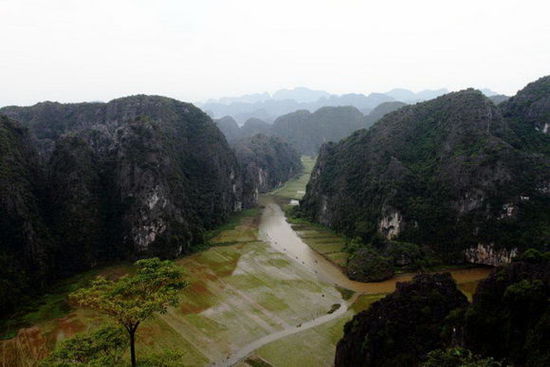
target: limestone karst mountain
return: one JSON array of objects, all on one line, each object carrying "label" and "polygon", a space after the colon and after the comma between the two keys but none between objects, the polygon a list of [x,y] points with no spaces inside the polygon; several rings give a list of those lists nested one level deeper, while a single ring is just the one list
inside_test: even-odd
[{"label": "limestone karst mountain", "polygon": [[242,138],[233,144],[233,148],[235,152],[242,169],[243,183],[243,188],[245,200],[244,204],[249,207],[256,202],[260,193],[264,193],[272,190],[279,186],[302,171],[302,166],[299,154],[290,144],[275,136],[267,136],[262,134],[258,134],[251,137]]},{"label": "limestone karst mountain", "polygon": [[3,259],[18,259],[10,269],[23,274],[27,269],[34,269],[33,274],[55,273],[57,277],[92,267],[104,261],[156,255],[171,257],[188,252],[203,241],[204,232],[223,222],[232,213],[241,209],[244,201],[250,203],[254,201],[243,197],[241,169],[233,152],[220,131],[207,115],[192,105],[164,97],[142,95],[117,99],[107,103],[62,104],[46,102],[30,107],[4,107],[0,112],[20,122],[25,128],[3,117],[2,124],[3,137],[1,147],[7,151],[2,156],[3,185],[0,197],[3,234],[0,246]]},{"label": "limestone karst mountain", "polygon": [[277,135],[287,141],[297,149],[300,154],[311,155],[317,155],[320,147],[323,143],[331,141],[336,142],[349,135],[355,130],[366,127],[362,113],[354,107],[324,107],[312,113],[306,110],[301,110],[296,112],[281,116],[273,123],[272,134]]},{"label": "limestone karst mountain", "polygon": [[360,130],[341,142],[323,146],[301,207],[303,215],[348,234],[362,236],[365,242],[371,241],[377,233],[391,239],[429,245],[448,261],[459,261],[464,258],[464,250],[470,261],[491,264],[508,262],[517,251],[531,246],[544,247],[549,241],[547,229],[550,225],[549,204],[550,164],[548,135],[543,132],[549,110],[546,102],[550,93],[546,77],[526,87],[501,107],[496,106],[480,92],[471,89],[448,94],[430,101],[404,107],[387,115],[368,130]]}]

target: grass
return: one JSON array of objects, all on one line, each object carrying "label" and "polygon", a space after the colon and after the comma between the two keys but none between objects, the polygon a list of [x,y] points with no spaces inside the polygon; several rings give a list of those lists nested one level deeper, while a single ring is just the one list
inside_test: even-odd
[{"label": "grass", "polygon": [[344,325],[352,318],[354,314],[367,309],[371,304],[385,296],[385,294],[375,294],[373,295],[363,295],[359,296],[350,309],[341,317],[318,326],[273,342],[259,349],[255,352],[255,356],[261,358],[274,367],[299,366],[311,367],[318,366],[333,366],[336,345],[343,335]]},{"label": "grass", "polygon": [[272,195],[283,199],[290,200],[301,200],[305,193],[305,188],[309,180],[312,171],[316,161],[316,157],[302,156],[301,159],[304,169],[302,173],[299,177],[292,179],[287,182],[280,188],[272,192]]},{"label": "grass", "polygon": [[345,246],[346,242],[345,238],[336,234],[330,230],[318,224],[306,223],[308,222],[302,220],[301,223],[291,225],[301,239],[311,248],[338,266],[343,267],[346,265],[349,255],[345,250]]},{"label": "grass", "polygon": [[65,317],[72,311],[67,301],[68,294],[84,286],[97,276],[100,275],[110,278],[117,277],[129,271],[131,265],[125,263],[114,266],[110,266],[85,272],[59,282],[52,287],[49,293],[45,294],[22,307],[18,312],[7,319],[0,321],[0,339],[9,339],[15,337],[19,329]]},{"label": "grass", "polygon": [[207,232],[206,237],[207,241],[212,245],[232,244],[242,242],[254,241],[256,239],[257,229],[256,223],[261,213],[261,208],[249,208],[231,216],[226,223],[212,231]]},{"label": "grass", "polygon": [[[138,358],[173,348],[183,353],[184,366],[202,366],[225,359],[228,354],[253,341],[284,328],[294,326],[326,313],[341,299],[340,293],[329,285],[318,282],[314,275],[257,239],[257,218],[260,210],[249,210],[233,218],[210,238],[212,243],[225,245],[211,247],[206,250],[175,261],[185,269],[190,285],[184,292],[181,304],[164,315],[159,315],[146,322],[138,329],[137,348]],[[67,295],[85,284],[96,275],[103,274],[109,277],[115,277],[132,270],[130,265],[124,264],[90,272],[68,279],[19,315],[16,323],[12,322],[12,331],[24,326],[17,337],[0,342],[0,366],[36,366],[36,361],[46,355],[58,342],[79,332],[84,332],[100,325],[105,319],[90,311],[72,308],[66,302]]]}]

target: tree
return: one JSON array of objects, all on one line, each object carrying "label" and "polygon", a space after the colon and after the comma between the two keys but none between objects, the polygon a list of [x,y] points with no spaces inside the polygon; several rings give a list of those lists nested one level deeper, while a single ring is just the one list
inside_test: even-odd
[{"label": "tree", "polygon": [[422,363],[422,367],[500,367],[503,365],[492,358],[483,358],[475,355],[469,350],[462,348],[451,348],[446,350],[439,349],[433,351],[428,354],[426,362]]},{"label": "tree", "polygon": [[155,313],[165,313],[168,307],[177,305],[180,298],[180,291],[189,284],[184,280],[183,270],[170,261],[162,261],[157,258],[136,261],[137,271],[132,275],[124,276],[115,281],[110,280],[100,277],[93,281],[90,287],[78,290],[70,295],[70,300],[78,306],[91,309],[109,316],[126,329],[129,336],[132,367],[136,367],[135,342],[135,333],[141,322],[149,318]]},{"label": "tree", "polygon": [[123,330],[119,327],[108,325],[96,330],[89,334],[77,336],[60,343],[52,354],[39,365],[42,367],[90,367],[111,366],[118,365],[127,346],[125,335]]}]

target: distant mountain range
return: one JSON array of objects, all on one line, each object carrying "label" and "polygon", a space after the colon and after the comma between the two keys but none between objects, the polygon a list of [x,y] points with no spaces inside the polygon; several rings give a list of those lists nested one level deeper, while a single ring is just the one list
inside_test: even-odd
[{"label": "distant mountain range", "polygon": [[301,154],[310,155],[317,155],[321,145],[329,141],[336,142],[361,128],[368,128],[385,115],[407,105],[402,102],[394,101],[390,102],[384,102],[375,107],[371,112],[365,115],[354,106],[323,107],[312,113],[307,110],[300,110],[280,116],[271,124],[256,118],[250,118],[240,127],[232,116],[226,116],[220,119],[214,120],[218,127],[226,137],[227,141],[232,143],[240,139],[260,134],[278,136],[288,143]]},{"label": "distant mountain range", "polygon": [[[409,104],[429,100],[448,93],[448,89],[425,90],[416,92],[406,89],[393,89],[385,93],[372,93],[367,95],[358,93],[336,95],[320,90],[314,90],[304,87],[299,87],[292,89],[285,89],[279,90],[272,94],[266,93],[249,94],[238,97],[226,97],[218,99],[211,99],[199,106],[213,118],[217,119],[226,116],[232,116],[239,125],[251,118],[256,118],[271,123],[279,116],[299,110],[306,110],[313,112],[323,107],[352,106],[360,110],[363,114],[367,114],[377,106],[385,102],[393,102],[397,101]],[[498,94],[486,88],[481,90],[486,96],[493,96]]]}]

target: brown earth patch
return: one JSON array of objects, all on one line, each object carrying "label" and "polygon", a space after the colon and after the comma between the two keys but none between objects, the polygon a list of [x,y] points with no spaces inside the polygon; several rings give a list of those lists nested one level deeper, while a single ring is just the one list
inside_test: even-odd
[{"label": "brown earth patch", "polygon": [[39,327],[23,328],[19,330],[17,336],[9,340],[0,342],[0,367],[26,367],[35,366],[38,360],[45,358],[48,354],[47,341]]}]

